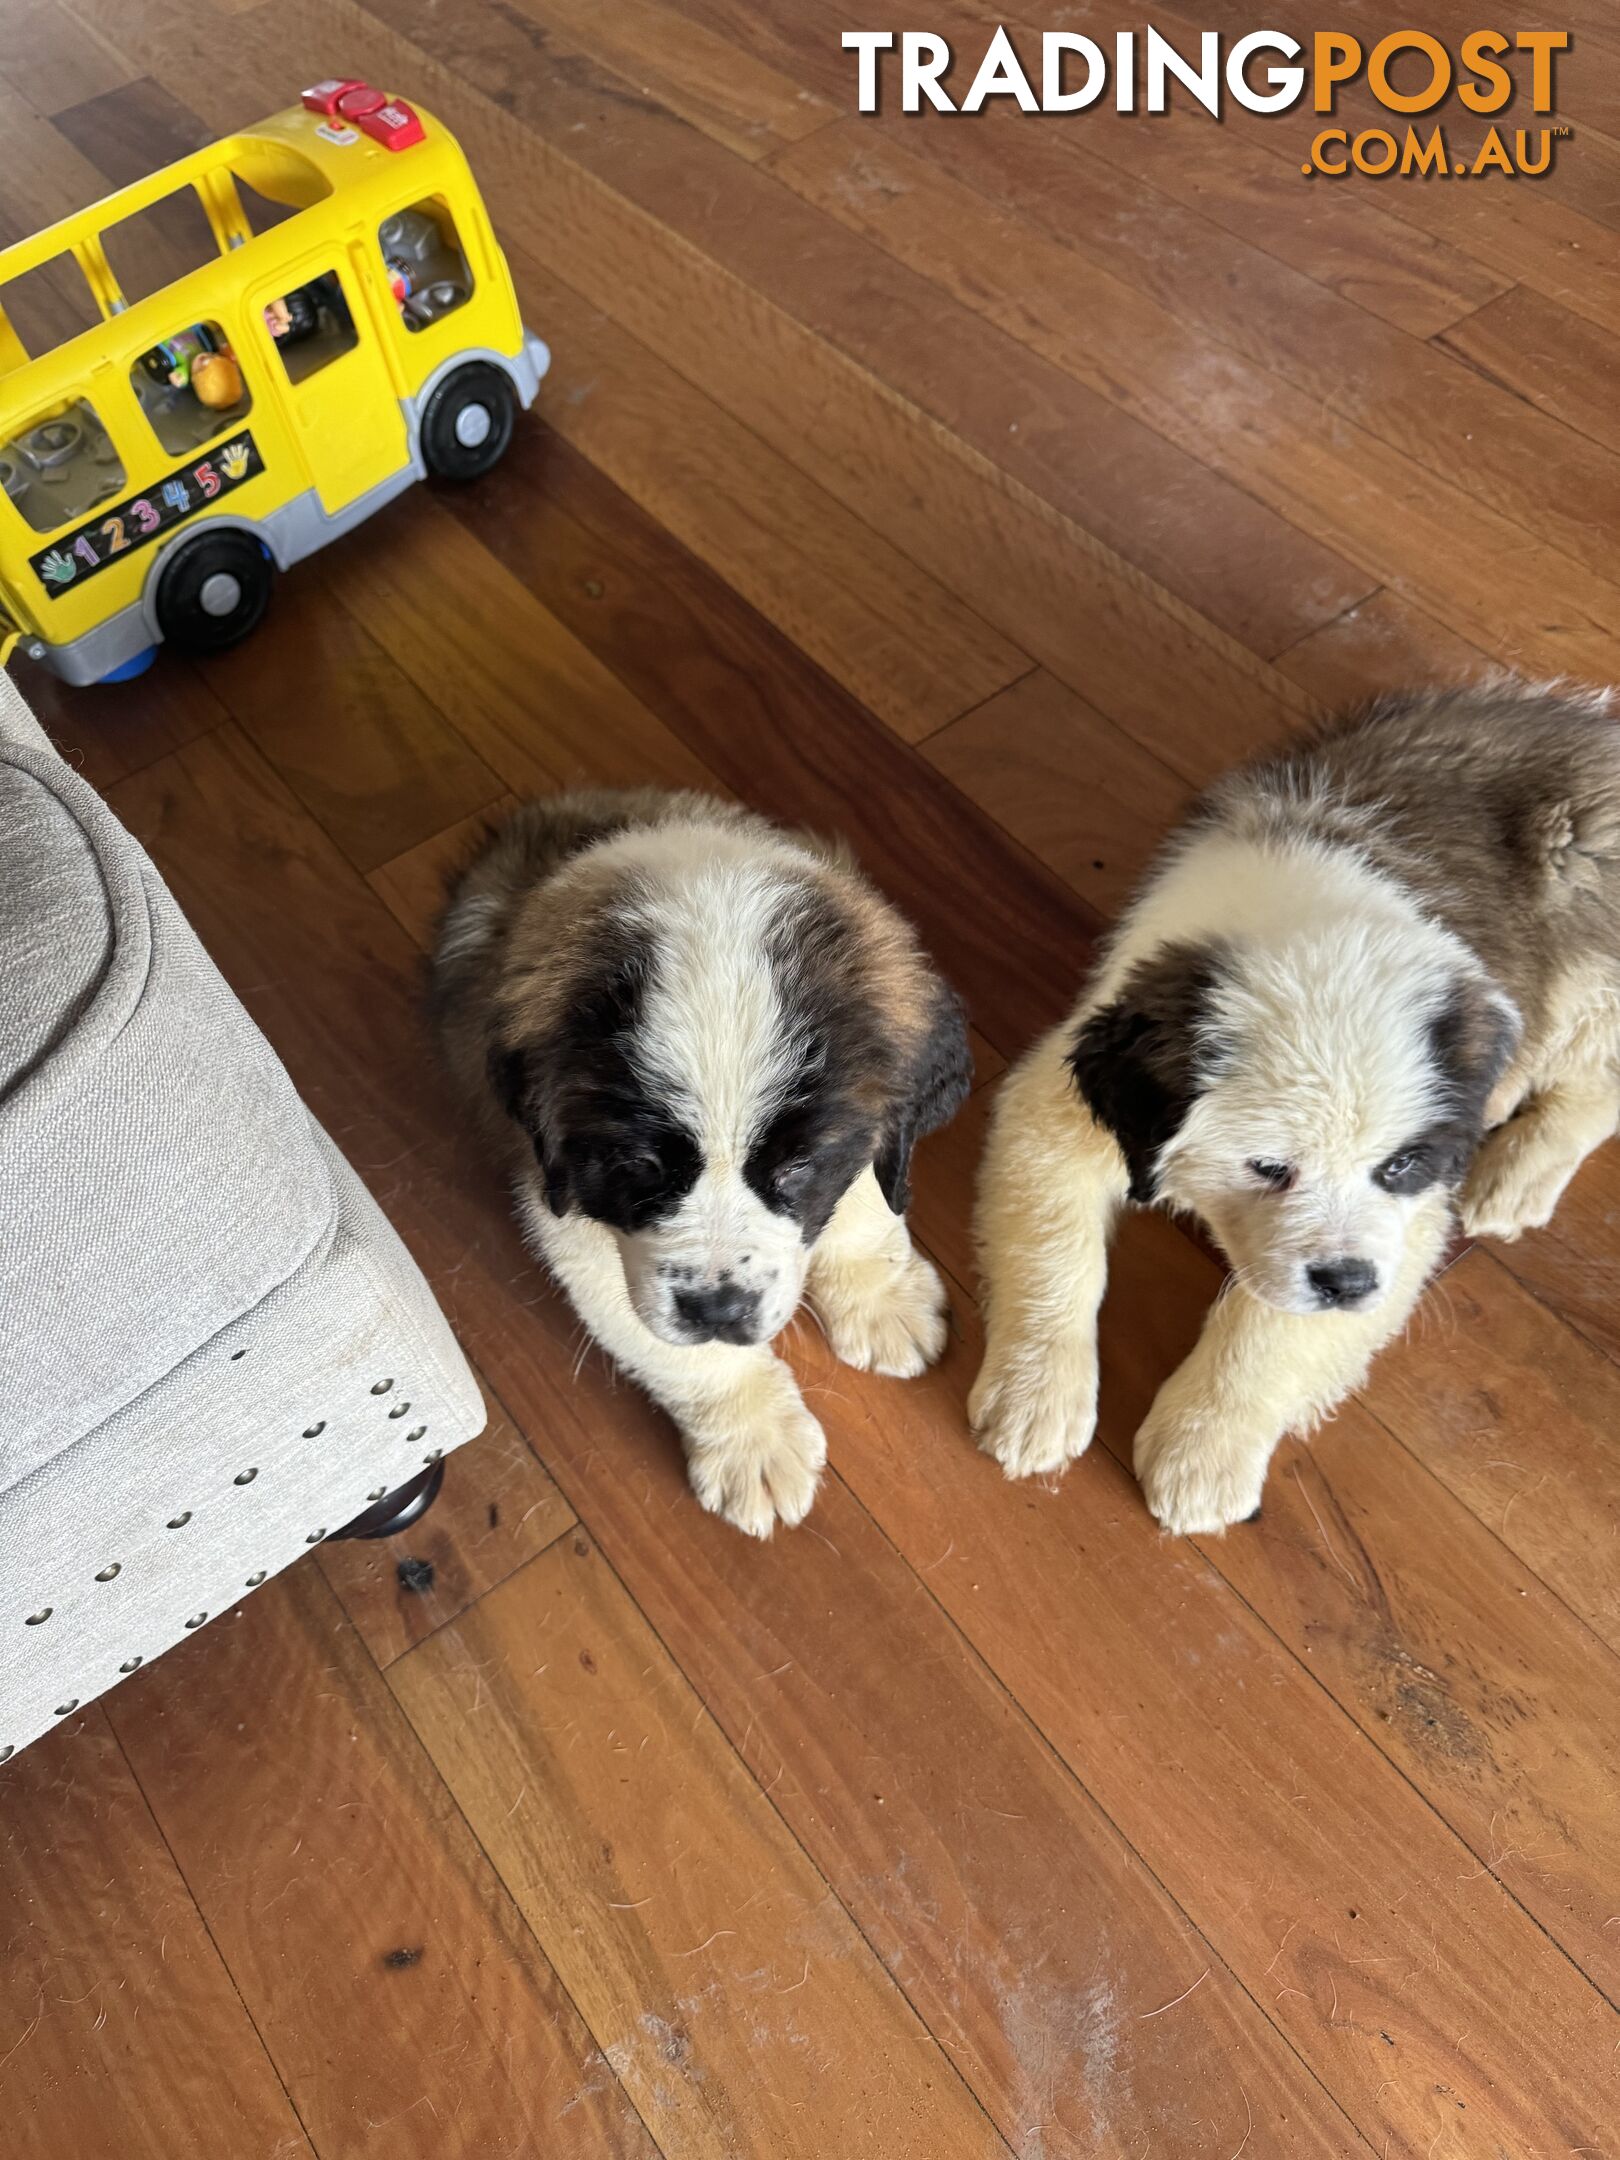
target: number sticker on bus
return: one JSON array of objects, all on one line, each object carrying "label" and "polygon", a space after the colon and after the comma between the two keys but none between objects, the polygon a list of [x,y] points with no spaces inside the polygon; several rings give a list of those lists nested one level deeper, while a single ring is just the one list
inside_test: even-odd
[{"label": "number sticker on bus", "polygon": [[31,565],[52,598],[81,585],[123,554],[145,545],[265,469],[251,432],[246,431],[168,476],[152,488],[94,516],[30,558]]}]

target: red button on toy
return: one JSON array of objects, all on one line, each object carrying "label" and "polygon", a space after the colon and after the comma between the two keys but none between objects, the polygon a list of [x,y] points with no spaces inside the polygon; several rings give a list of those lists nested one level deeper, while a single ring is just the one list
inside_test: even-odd
[{"label": "red button on toy", "polygon": [[344,118],[357,122],[383,108],[388,102],[384,94],[366,85],[362,84],[346,88],[337,101],[337,111]]},{"label": "red button on toy", "polygon": [[358,79],[333,79],[324,80],[303,91],[300,101],[306,109],[327,118],[334,118],[339,108],[340,101],[352,93],[366,89],[366,85]]},{"label": "red button on toy", "polygon": [[425,138],[422,121],[412,107],[403,100],[393,99],[382,102],[374,109],[356,115],[346,103],[343,110],[365,134],[392,152],[420,144]]}]

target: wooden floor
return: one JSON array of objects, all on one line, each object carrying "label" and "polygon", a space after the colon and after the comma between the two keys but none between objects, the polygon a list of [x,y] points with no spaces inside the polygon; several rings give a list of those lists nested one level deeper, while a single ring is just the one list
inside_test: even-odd
[{"label": "wooden floor", "polygon": [[[1056,1490],[1007,1486],[965,1435],[977,1335],[967,1234],[971,1171],[995,1074],[1069,999],[1095,937],[1191,786],[1334,700],[1486,666],[1620,679],[1620,9],[1572,0],[1559,170],[1543,182],[1304,182],[1296,118],[858,119],[835,0],[0,0],[0,239],[63,212],[338,70],[368,75],[437,109],[469,148],[555,370],[505,467],[466,494],[423,490],[286,582],[255,641],[207,668],[166,658],[137,686],[72,695],[29,681],[57,738],[150,849],[214,955],[426,1267],[484,1378],[492,1419],[427,1522],[393,1549],[324,1549],[0,1773],[0,2145],[31,2160],[429,2159],[744,2160],[1562,2156],[1620,2154],[1620,1150],[1590,1164],[1549,1232],[1459,1258],[1367,1390],[1310,1448],[1282,1448],[1261,1522],[1204,1545],[1160,1539],[1125,1468],[1134,1421],[1199,1322],[1212,1266],[1163,1222],[1129,1226],[1106,1316],[1102,1443]],[[831,1471],[809,1525],[756,1548],[696,1509],[666,1423],[590,1357],[513,1233],[497,1178],[460,1140],[418,1014],[419,957],[442,868],[492,807],[581,779],[697,781],[847,833],[967,994],[980,1035],[981,1091],[920,1163],[919,1232],[953,1278],[957,1336],[940,1372],[908,1386],[841,1371],[805,1329],[790,1346],[831,1434]],[[912,12],[979,50],[970,0]],[[1088,0],[1048,17],[1102,35],[1114,13]],[[1211,0],[1198,24],[1251,28],[1254,10]],[[1368,0],[1342,0],[1335,25],[1384,28]],[[1457,0],[1422,18],[1450,36],[1474,21]]]}]

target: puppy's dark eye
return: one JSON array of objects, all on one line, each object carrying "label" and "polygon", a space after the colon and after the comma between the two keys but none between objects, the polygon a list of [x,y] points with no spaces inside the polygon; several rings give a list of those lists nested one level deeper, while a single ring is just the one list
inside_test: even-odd
[{"label": "puppy's dark eye", "polygon": [[1256,1178],[1274,1190],[1286,1192],[1295,1182],[1295,1172],[1290,1165],[1264,1159],[1250,1159],[1247,1164],[1248,1171]]},{"label": "puppy's dark eye", "polygon": [[616,1151],[612,1158],[612,1170],[619,1178],[636,1185],[651,1185],[662,1179],[665,1169],[663,1159],[654,1148],[640,1147]]},{"label": "puppy's dark eye", "polygon": [[1427,1159],[1421,1150],[1407,1149],[1398,1152],[1379,1165],[1373,1174],[1374,1181],[1387,1190],[1410,1190],[1425,1177],[1428,1169]]},{"label": "puppy's dark eye", "polygon": [[813,1175],[813,1165],[807,1161],[797,1160],[785,1163],[776,1169],[771,1178],[772,1193],[786,1205],[791,1205],[804,1196],[810,1185]]}]

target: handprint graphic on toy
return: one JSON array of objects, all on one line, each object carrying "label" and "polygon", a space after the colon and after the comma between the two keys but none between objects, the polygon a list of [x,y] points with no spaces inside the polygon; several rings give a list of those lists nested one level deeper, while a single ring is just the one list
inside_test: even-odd
[{"label": "handprint graphic on toy", "polygon": [[248,447],[244,442],[235,441],[225,447],[220,456],[219,462],[227,479],[233,482],[240,481],[245,475],[249,467],[250,455]]},{"label": "handprint graphic on toy", "polygon": [[40,570],[43,577],[55,585],[64,586],[74,579],[77,567],[71,557],[58,548],[53,548],[40,563]]}]

